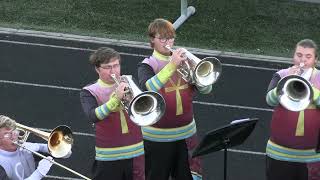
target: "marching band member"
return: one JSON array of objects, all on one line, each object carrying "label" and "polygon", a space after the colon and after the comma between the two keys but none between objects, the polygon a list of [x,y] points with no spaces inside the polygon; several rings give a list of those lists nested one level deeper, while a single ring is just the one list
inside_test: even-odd
[{"label": "marching band member", "polygon": [[[266,170],[267,180],[281,180],[285,179],[296,180],[308,180],[308,172],[307,163],[320,161],[320,154],[316,152],[319,140],[320,120],[320,99],[319,95],[320,83],[320,71],[315,68],[318,56],[317,51],[317,45],[312,40],[304,39],[296,44],[293,60],[294,65],[287,69],[283,69],[275,73],[269,85],[266,100],[269,105],[274,107],[270,130],[270,137],[266,149],[267,159]],[[277,85],[280,79],[289,75],[295,75],[298,74],[302,77],[310,82],[314,93],[313,100],[306,109],[298,112],[291,111],[285,108],[279,103],[277,91]]]},{"label": "marching band member", "polygon": [[[49,160],[45,159],[40,160],[37,167],[35,167],[35,160],[32,153],[19,147],[12,142],[16,142],[18,138],[18,133],[16,130],[15,121],[8,117],[0,114],[0,180],[24,180],[22,179],[30,180],[37,180],[41,179],[46,176],[52,165],[52,164]],[[37,152],[49,153],[48,150],[47,144],[35,143],[27,143],[27,142],[23,144],[27,148]],[[48,156],[47,158],[52,160],[52,157]]]},{"label": "marching band member", "polygon": [[170,176],[174,179],[181,180],[202,179],[200,162],[199,158],[191,158],[191,151],[197,146],[196,125],[193,114],[192,100],[196,90],[204,94],[210,93],[212,89],[212,85],[205,87],[199,87],[189,84],[184,81],[176,70],[180,63],[186,59],[183,56],[184,50],[180,48],[171,53],[165,46],[168,45],[172,48],[175,38],[175,30],[170,22],[164,19],[156,19],[148,26],[148,33],[153,53],[150,57],[143,60],[138,66],[138,78],[141,89],[146,90],[159,92],[164,97],[166,104],[166,110],[164,116],[155,124],[151,126],[142,127],[145,148],[146,168],[146,179],[151,180],[167,180]]},{"label": "marching band member", "polygon": [[80,93],[80,98],[83,109],[89,120],[95,124],[96,150],[95,162],[92,169],[93,171],[93,179],[96,180],[112,179],[119,180],[144,180],[144,149],[141,128],[132,122],[129,118],[126,112],[121,105],[121,100],[124,96],[126,91],[127,83],[122,82],[118,85],[116,84],[110,74],[115,74],[118,79],[120,75],[120,56],[118,52],[113,49],[105,47],[101,47],[91,55],[89,61],[94,67],[99,77],[97,81],[84,87]]}]

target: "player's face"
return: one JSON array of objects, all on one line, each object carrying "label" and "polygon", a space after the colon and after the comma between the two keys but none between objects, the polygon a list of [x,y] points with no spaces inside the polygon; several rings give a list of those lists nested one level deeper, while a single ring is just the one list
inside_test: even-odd
[{"label": "player's face", "polygon": [[301,62],[302,64],[303,62],[304,66],[303,68],[307,69],[308,68],[313,68],[315,66],[316,62],[316,57],[315,50],[316,49],[312,48],[305,47],[299,46],[298,45],[295,51],[293,60],[295,65],[300,65]]},{"label": "player's face", "polygon": [[0,128],[0,148],[7,151],[11,151],[11,152],[16,150],[17,148],[17,147],[13,142],[17,140],[18,138],[18,131],[14,130],[10,128],[4,127],[5,128]]}]

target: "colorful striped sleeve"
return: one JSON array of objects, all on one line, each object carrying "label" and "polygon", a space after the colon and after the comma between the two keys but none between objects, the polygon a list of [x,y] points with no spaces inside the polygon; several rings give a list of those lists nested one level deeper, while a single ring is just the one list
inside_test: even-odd
[{"label": "colorful striped sleeve", "polygon": [[196,86],[198,90],[201,94],[209,94],[212,90],[212,85],[207,86],[203,87]]},{"label": "colorful striped sleeve", "polygon": [[266,98],[266,100],[267,104],[271,106],[275,106],[279,105],[279,103],[278,96],[276,92],[276,88],[275,88],[271,90],[267,93]]},{"label": "colorful striped sleeve", "polygon": [[161,71],[148,80],[146,82],[146,87],[148,90],[158,92],[164,85],[174,73],[175,72],[177,67],[173,62],[169,62]]},{"label": "colorful striped sleeve", "polygon": [[320,108],[320,92],[317,88],[313,87],[312,86],[313,92],[313,99],[314,103],[316,106],[316,107]]},{"label": "colorful striped sleeve", "polygon": [[110,101],[108,101],[95,109],[95,113],[98,119],[101,120],[102,120],[108,116],[110,112],[113,112],[117,110],[120,104],[120,100],[113,94],[109,100]]}]

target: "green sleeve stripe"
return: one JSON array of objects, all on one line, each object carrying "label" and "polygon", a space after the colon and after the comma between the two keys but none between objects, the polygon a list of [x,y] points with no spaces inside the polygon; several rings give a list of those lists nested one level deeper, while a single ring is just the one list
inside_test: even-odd
[{"label": "green sleeve stripe", "polygon": [[275,106],[279,104],[279,103],[278,99],[270,96],[269,97],[267,100],[267,103],[271,106]]},{"label": "green sleeve stripe", "polygon": [[271,99],[273,98],[269,99],[268,98],[267,103],[271,106],[276,106],[280,103],[275,99]]},{"label": "green sleeve stripe", "polygon": [[103,114],[107,115],[107,113],[108,115],[110,111],[109,110],[106,104],[102,104],[104,105],[100,106],[101,111],[102,109]]},{"label": "green sleeve stripe", "polygon": [[95,114],[98,119],[101,120],[103,119],[100,114],[99,111],[98,106],[95,110]]},{"label": "green sleeve stripe", "polygon": [[99,120],[103,120],[106,116],[106,113],[105,115],[101,109],[101,106],[100,106],[96,108],[95,111],[96,116]]},{"label": "green sleeve stripe", "polygon": [[320,106],[320,92],[317,88],[313,87],[312,86],[313,92],[313,99],[315,106],[319,108]]},{"label": "green sleeve stripe", "polygon": [[272,91],[272,96],[275,98],[277,98],[277,94],[276,89],[275,87]]},{"label": "green sleeve stripe", "polygon": [[314,102],[314,104],[317,106],[315,107],[320,107],[320,97],[318,97]]},{"label": "green sleeve stripe", "polygon": [[211,92],[212,90],[212,85],[208,85],[210,86],[200,87],[198,87],[199,92],[202,94],[207,94]]},{"label": "green sleeve stripe", "polygon": [[170,62],[156,75],[158,79],[161,83],[162,84],[166,84],[166,83],[173,74],[175,73],[176,69],[176,65],[174,63]]},{"label": "green sleeve stripe", "polygon": [[319,100],[320,96],[320,92],[317,88],[313,87],[312,86],[313,92],[313,99],[316,106],[319,106],[320,104],[319,105],[320,102],[320,98]]},{"label": "green sleeve stripe", "polygon": [[116,110],[116,109],[119,105],[120,104],[120,100],[119,100],[113,95],[112,95],[108,102],[96,108],[95,111],[96,117],[101,120],[102,120],[107,116],[108,116],[110,112]]},{"label": "green sleeve stripe", "polygon": [[314,102],[315,106],[318,108],[320,108],[320,97],[318,97]]},{"label": "green sleeve stripe", "polygon": [[268,95],[268,99],[271,106],[272,104],[274,106],[279,104],[278,97],[276,93],[276,89],[272,89],[274,90],[269,91]]},{"label": "green sleeve stripe", "polygon": [[147,88],[150,90],[158,92],[156,91],[158,91],[165,85],[161,83],[158,78],[156,74],[155,76],[154,76],[148,80],[146,84],[148,84]]},{"label": "green sleeve stripe", "polygon": [[147,90],[152,91],[153,91],[150,86],[148,82],[148,81],[145,83]]},{"label": "green sleeve stripe", "polygon": [[154,77],[150,79],[150,81],[157,90],[161,89],[163,87],[163,83],[162,85],[161,82],[159,80],[157,81],[158,78],[155,76]]},{"label": "green sleeve stripe", "polygon": [[278,97],[276,93],[276,89],[272,89],[272,90],[268,92],[266,98],[267,104],[271,106],[275,106],[279,104]]},{"label": "green sleeve stripe", "polygon": [[174,63],[170,62],[161,70],[161,71],[151,78],[146,82],[146,87],[148,90],[157,92],[158,91],[163,87],[174,73],[176,70],[176,65]]},{"label": "green sleeve stripe", "polygon": [[155,77],[151,78],[151,80],[157,88],[157,89],[161,89],[164,85],[159,79],[157,76],[153,76]]},{"label": "green sleeve stripe", "polygon": [[153,91],[157,92],[158,90],[154,85],[152,82],[152,78],[150,79],[146,82],[147,89]]},{"label": "green sleeve stripe", "polygon": [[118,100],[114,95],[112,96],[111,97],[107,103],[105,103],[108,110],[109,111],[115,111],[118,106],[119,106],[120,102],[120,100]]}]

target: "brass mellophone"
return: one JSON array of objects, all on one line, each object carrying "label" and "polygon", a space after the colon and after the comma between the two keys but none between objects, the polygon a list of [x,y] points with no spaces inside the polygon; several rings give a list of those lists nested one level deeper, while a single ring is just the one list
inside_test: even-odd
[{"label": "brass mellophone", "polygon": [[[194,84],[200,87],[203,87],[208,86],[213,84],[217,81],[221,74],[222,69],[221,62],[215,57],[207,57],[203,59],[200,59],[185,49],[183,49],[184,51],[183,55],[186,59],[180,66],[177,70],[182,76],[183,79],[187,82],[191,84]],[[173,50],[168,44],[164,47],[166,48],[172,52],[176,51],[174,50]]]},{"label": "brass mellophone", "polygon": [[311,85],[310,82],[302,77],[301,76],[304,71],[303,69],[304,65],[303,63],[300,63],[299,67],[300,67],[299,71],[296,74],[287,76],[283,78],[278,82],[276,92],[278,96],[279,101],[282,106],[291,111],[300,111],[306,109],[309,105],[312,100],[313,96],[313,90]]},{"label": "brass mellophone", "polygon": [[[133,122],[139,126],[149,126],[154,124],[159,121],[164,114],[165,110],[165,102],[161,94],[152,91],[148,91],[142,92],[132,79],[132,76],[128,75],[123,75],[120,77],[120,81],[123,81],[128,84],[127,91],[128,91],[125,95],[121,102],[128,114],[130,118]],[[111,76],[117,85],[118,87],[120,83],[119,81],[113,73]]]}]

